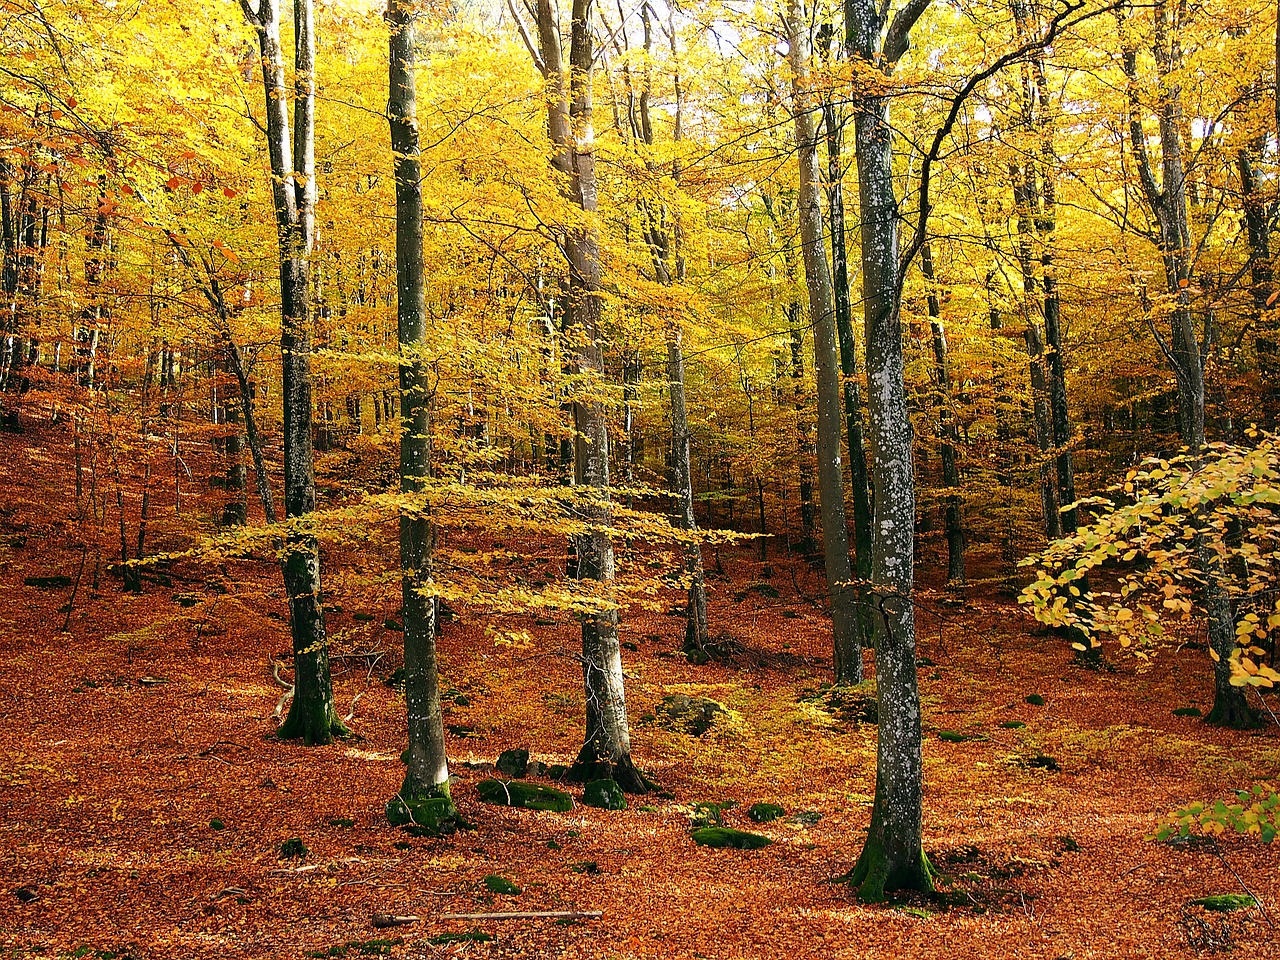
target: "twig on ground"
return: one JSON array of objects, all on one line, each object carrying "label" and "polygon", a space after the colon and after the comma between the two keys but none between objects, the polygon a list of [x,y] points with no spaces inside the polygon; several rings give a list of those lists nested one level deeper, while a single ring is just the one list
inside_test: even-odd
[{"label": "twig on ground", "polygon": [[598,919],[602,917],[602,911],[532,911],[525,912],[471,913],[443,914],[439,919],[446,920],[512,920],[535,919],[563,919],[567,920],[586,919]]},{"label": "twig on ground", "polygon": [[400,915],[374,914],[372,918],[372,926],[379,929],[405,925],[419,922],[421,918],[415,915]]}]

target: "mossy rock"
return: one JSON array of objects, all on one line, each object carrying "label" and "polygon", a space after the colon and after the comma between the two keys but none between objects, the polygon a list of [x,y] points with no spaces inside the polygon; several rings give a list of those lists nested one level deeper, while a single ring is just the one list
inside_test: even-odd
[{"label": "mossy rock", "polygon": [[747,816],[755,823],[769,823],[782,817],[785,813],[784,808],[778,805],[764,802],[758,802],[750,806],[747,811]]},{"label": "mossy rock", "polygon": [[718,715],[725,712],[722,705],[712,700],[680,694],[671,694],[664,697],[656,709],[659,725],[675,732],[681,732],[697,737],[707,732],[713,725]]},{"label": "mossy rock", "polygon": [[355,826],[355,821],[351,818],[333,818],[329,820],[329,826],[344,828],[351,828]]},{"label": "mossy rock", "polygon": [[750,585],[747,589],[767,598],[776,599],[780,597],[780,594],[776,587],[766,582],[757,582]]},{"label": "mossy rock", "polygon": [[773,843],[768,837],[732,828],[712,826],[694,830],[691,835],[694,842],[700,845],[716,848],[730,848],[744,850],[751,850],[765,847]]},{"label": "mossy rock", "polygon": [[958,731],[950,730],[940,730],[937,734],[939,740],[951,743],[958,743],[967,742],[971,737]]},{"label": "mossy rock", "polygon": [[508,879],[498,875],[486,875],[481,882],[488,891],[496,894],[508,896],[517,896],[523,891],[520,887]]},{"label": "mossy rock", "polygon": [[1030,694],[1025,699],[1025,703],[1036,706],[1044,706],[1046,702],[1045,698],[1039,694]]},{"label": "mossy rock", "polygon": [[529,750],[517,748],[503,751],[498,757],[495,764],[496,770],[505,776],[515,779],[523,778],[527,774],[529,766]]},{"label": "mossy rock", "polygon": [[225,830],[225,822],[218,818],[214,818],[210,820],[209,825],[210,829],[217,831]]},{"label": "mossy rock", "polygon": [[479,782],[476,787],[479,796],[484,801],[492,804],[555,812],[570,812],[573,807],[573,801],[568,793],[548,786],[514,781],[510,782],[494,779],[488,779]]},{"label": "mossy rock", "polygon": [[1257,902],[1253,896],[1244,894],[1217,894],[1193,900],[1192,903],[1210,911],[1221,912],[1228,912],[1255,906]]},{"label": "mossy rock", "polygon": [[403,692],[405,683],[405,667],[399,667],[383,681],[385,685],[398,691]]},{"label": "mossy rock", "polygon": [[437,795],[415,798],[407,798],[398,795],[387,803],[385,810],[388,821],[395,827],[402,827],[414,835],[439,837],[453,834],[461,824],[456,807],[450,797]]},{"label": "mossy rock", "polygon": [[303,859],[309,854],[309,850],[300,838],[296,837],[292,837],[282,843],[279,854],[281,859]]},{"label": "mossy rock", "polygon": [[582,801],[585,805],[601,809],[613,811],[623,810],[627,808],[627,803],[621,787],[613,779],[602,779],[589,782],[585,786]]},{"label": "mossy rock", "polygon": [[359,622],[372,622],[377,618],[372,614],[361,612],[356,612],[352,614],[352,619]]},{"label": "mossy rock", "polygon": [[723,811],[737,807],[737,801],[729,800],[721,802],[700,801],[693,804],[691,819],[691,828],[695,828],[718,826],[723,826]]},{"label": "mossy rock", "polygon": [[389,618],[384,621],[384,629],[395,632],[403,632],[403,625],[401,621]]},{"label": "mossy rock", "polygon": [[1005,729],[1020,729],[1025,728],[1026,724],[1024,722],[1017,720],[1011,720],[1000,723],[1000,726]]},{"label": "mossy rock", "polygon": [[1172,715],[1180,717],[1198,717],[1202,716],[1202,712],[1199,708],[1193,707],[1184,707],[1172,710]]}]

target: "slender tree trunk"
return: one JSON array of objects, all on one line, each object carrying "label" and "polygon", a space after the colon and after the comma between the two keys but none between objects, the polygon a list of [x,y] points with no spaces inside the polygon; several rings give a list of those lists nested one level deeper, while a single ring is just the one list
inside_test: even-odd
[{"label": "slender tree trunk", "polygon": [[[863,411],[856,340],[853,329],[844,205],[842,153],[843,123],[833,99],[828,95],[823,100],[823,118],[825,127],[828,165],[827,185],[832,257],[832,280],[843,392],[854,532],[853,550],[857,580],[865,583],[871,576],[873,525],[871,498],[865,448]],[[865,646],[872,642],[871,612],[862,599],[862,586],[855,588],[860,639]],[[823,28],[829,43],[835,42],[833,29]]]},{"label": "slender tree trunk", "polygon": [[[1130,152],[1141,181],[1143,198],[1157,225],[1167,293],[1172,302],[1170,335],[1167,341],[1152,322],[1151,329],[1174,373],[1178,389],[1178,420],[1181,439],[1194,456],[1202,450],[1206,440],[1204,364],[1191,310],[1190,289],[1193,256],[1187,212],[1186,180],[1182,138],[1184,120],[1179,76],[1183,63],[1180,32],[1183,7],[1176,7],[1172,14],[1165,0],[1157,0],[1152,10],[1152,49],[1159,79],[1155,106],[1161,150],[1161,179],[1157,182],[1142,121],[1142,97],[1137,75],[1137,48],[1125,40],[1120,56],[1128,84]],[[1192,541],[1199,560],[1210,647],[1215,652],[1215,701],[1206,721],[1220,725],[1238,727],[1252,726],[1257,720],[1241,689],[1230,685],[1229,659],[1236,646],[1232,603],[1224,582],[1221,561],[1207,548],[1201,535]]]},{"label": "slender tree trunk", "polygon": [[[431,467],[430,419],[432,392],[424,355],[427,327],[420,147],[416,113],[415,36],[412,0],[389,0],[385,17],[390,25],[388,114],[395,176],[397,304],[401,408],[400,489],[405,495],[422,495]],[[449,776],[435,644],[435,600],[431,593],[433,531],[426,503],[402,513],[399,523],[408,748],[404,755],[406,773],[398,795],[387,804],[387,817],[394,823],[411,825],[432,834],[452,828],[458,818],[449,793]]]},{"label": "slender tree trunk", "polygon": [[[282,379],[284,434],[285,516],[289,519],[304,518],[315,509],[315,492],[310,364],[311,311],[309,261],[313,243],[316,191],[314,153],[315,39],[312,0],[294,0],[295,43],[294,127],[291,151],[288,106],[277,0],[241,0],[242,9],[259,36],[266,106],[267,134],[280,257]],[[282,738],[300,738],[306,745],[322,744],[348,732],[334,706],[321,593],[319,545],[315,535],[295,526],[285,537],[282,561],[283,577],[289,604],[295,671],[294,694],[288,714],[277,733]]]},{"label": "slender tree trunk", "polygon": [[1255,353],[1260,387],[1259,424],[1265,429],[1274,430],[1280,417],[1280,336],[1274,316],[1269,313],[1268,303],[1274,288],[1274,272],[1271,260],[1270,221],[1266,200],[1261,193],[1249,151],[1242,147],[1238,153],[1238,165],[1241,181],[1243,214],[1252,258],[1251,271]]},{"label": "slender tree trunk", "polygon": [[[597,210],[592,96],[594,0],[572,0],[568,78],[563,62],[560,26],[552,0],[536,0],[537,50],[529,40],[531,53],[546,82],[549,137],[553,147],[553,167],[567,175],[569,199],[589,215]],[[582,661],[586,707],[585,741],[567,777],[580,782],[612,777],[628,792],[644,792],[651,786],[632,761],[616,607],[582,615]],[[573,453],[575,482],[584,492],[579,516],[590,529],[573,539],[578,577],[597,581],[607,589],[616,574],[610,524],[609,434],[604,406],[597,398],[578,400],[573,405],[575,436]],[[563,240],[569,271],[565,329],[575,331],[574,371],[590,378],[603,376],[601,274],[599,236],[593,224],[568,228]]]},{"label": "slender tree trunk", "polygon": [[947,490],[945,502],[945,529],[948,548],[948,582],[962,585],[965,580],[965,543],[959,471],[957,461],[959,434],[952,408],[953,400],[953,389],[944,323],[942,319],[931,247],[927,242],[921,249],[921,267],[928,287],[927,306],[930,319],[935,366],[934,377],[939,394],[940,415],[941,453],[944,486]]},{"label": "slender tree trunk", "polygon": [[[921,707],[917,680],[914,611],[914,547],[915,491],[912,430],[906,398],[900,317],[897,225],[899,210],[892,177],[892,128],[889,121],[889,97],[875,92],[860,100],[855,118],[855,140],[861,212],[861,249],[873,471],[875,532],[870,598],[874,613],[877,685],[879,708],[875,799],[866,843],[848,879],[863,900],[880,900],[889,889],[932,889],[932,873],[923,849],[923,780]],[[876,0],[845,0],[846,43],[850,59],[860,61],[866,70],[875,62],[889,70],[906,48],[906,35],[926,4],[909,5],[897,14],[880,44],[884,23]]]},{"label": "slender tree trunk", "polygon": [[841,460],[842,414],[836,324],[830,270],[826,257],[818,153],[817,111],[808,90],[810,46],[803,0],[790,0],[788,15],[788,57],[792,68],[795,130],[799,165],[798,216],[813,332],[817,401],[816,445],[825,567],[832,617],[835,683],[850,684],[861,682],[863,672],[858,623],[858,596],[853,587]]}]

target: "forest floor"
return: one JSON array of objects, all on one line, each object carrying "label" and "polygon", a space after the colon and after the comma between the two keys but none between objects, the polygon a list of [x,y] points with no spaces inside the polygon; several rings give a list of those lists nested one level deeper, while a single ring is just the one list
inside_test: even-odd
[{"label": "forest floor", "polygon": [[[683,620],[660,613],[628,613],[622,626],[636,759],[673,798],[634,798],[622,813],[579,806],[565,815],[481,804],[474,788],[501,750],[523,746],[544,763],[569,762],[581,738],[582,699],[573,620],[524,624],[536,641],[527,649],[496,645],[476,615],[445,625],[440,641],[456,802],[475,828],[443,839],[412,838],[389,828],[382,811],[402,780],[403,699],[382,681],[398,664],[393,581],[371,589],[365,577],[326,573],[330,628],[337,653],[383,652],[334,660],[337,698],[344,713],[355,698],[352,740],[312,749],[275,740],[272,712],[281,696],[269,660],[288,651],[278,571],[269,561],[175,568],[134,596],[104,571],[96,592],[76,506],[68,432],[48,424],[0,437],[0,943],[6,957],[458,957],[689,958],[904,957],[1153,958],[1197,956],[1230,945],[1236,957],[1280,957],[1280,846],[1231,837],[1215,843],[1161,844],[1145,839],[1170,811],[1197,799],[1213,799],[1280,772],[1277,728],[1245,733],[1214,729],[1173,709],[1211,706],[1211,671],[1203,649],[1168,650],[1148,671],[1116,654],[1113,672],[1082,669],[1062,641],[1040,635],[1009,599],[976,589],[961,603],[922,601],[919,622],[925,733],[925,838],[948,895],[865,907],[833,879],[852,867],[867,827],[874,781],[875,727],[815,703],[830,672],[829,630],[813,602],[821,583],[807,568],[775,559],[770,580],[748,546],[723,551],[724,576],[712,578],[711,622],[735,644],[730,660],[696,668],[677,655]],[[768,835],[774,843],[756,852],[699,848],[688,836],[692,803],[736,801],[725,822]],[[701,738],[669,730],[651,719],[662,697],[675,692],[710,697],[728,709]],[[601,911],[599,920],[445,921],[442,914],[539,910]],[[156,494],[154,538],[207,520],[194,496],[175,520],[172,499]],[[1263,908],[1208,914],[1193,899],[1248,889]],[[98,467],[108,538],[114,534],[114,496],[105,459]],[[788,817],[760,826],[745,817],[755,801],[781,804]],[[386,931],[370,926],[374,913],[419,915],[419,923]],[[87,561],[68,616],[73,585],[27,586],[27,577],[76,576]],[[488,892],[485,876],[507,877],[523,891],[512,897]],[[298,836],[310,851],[303,860],[281,859],[281,843]],[[939,739],[940,730],[969,735],[962,743]],[[394,557],[390,535],[379,556]]]}]

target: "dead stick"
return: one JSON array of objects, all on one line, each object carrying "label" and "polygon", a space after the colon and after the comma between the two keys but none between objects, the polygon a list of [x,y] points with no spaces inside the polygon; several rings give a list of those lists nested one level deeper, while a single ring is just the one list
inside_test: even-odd
[{"label": "dead stick", "polygon": [[587,911],[583,912],[567,911],[537,911],[533,912],[466,913],[448,914],[441,915],[440,920],[514,920],[537,919],[598,919],[602,917],[602,911]]},{"label": "dead stick", "polygon": [[412,915],[393,915],[375,914],[372,918],[372,926],[376,928],[387,928],[415,923],[419,921],[420,917]]}]

